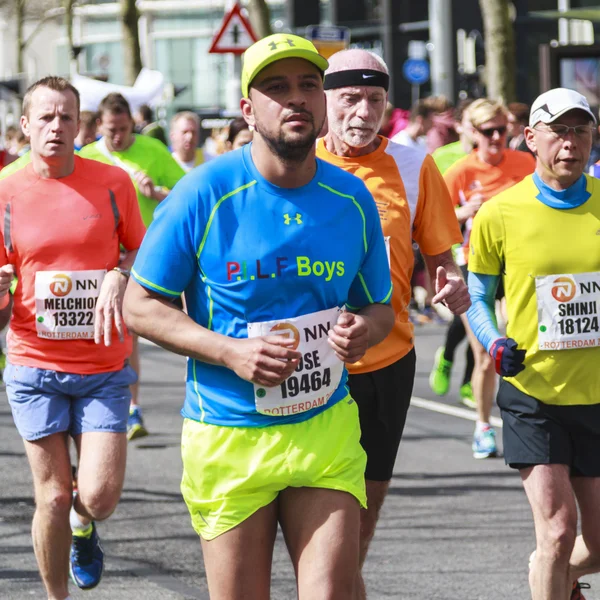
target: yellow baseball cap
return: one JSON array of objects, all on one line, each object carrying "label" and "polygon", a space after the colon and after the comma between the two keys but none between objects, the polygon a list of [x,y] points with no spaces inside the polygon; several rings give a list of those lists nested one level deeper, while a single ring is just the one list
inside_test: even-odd
[{"label": "yellow baseball cap", "polygon": [[241,83],[243,97],[247,98],[251,82],[261,70],[272,63],[285,58],[301,58],[310,62],[323,72],[328,68],[328,61],[319,54],[313,43],[302,37],[292,34],[278,33],[259,40],[247,49],[243,56],[243,63]]}]

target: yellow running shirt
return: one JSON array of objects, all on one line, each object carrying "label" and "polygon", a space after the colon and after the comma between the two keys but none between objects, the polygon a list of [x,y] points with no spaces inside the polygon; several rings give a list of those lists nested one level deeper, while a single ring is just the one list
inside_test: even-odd
[{"label": "yellow running shirt", "polygon": [[[507,336],[516,340],[520,348],[526,349],[525,370],[507,380],[521,391],[547,404],[562,405],[600,404],[600,334],[593,304],[582,301],[595,298],[600,308],[600,191],[600,180],[586,176],[587,192],[592,195],[580,207],[565,209],[552,208],[537,198],[540,193],[531,175],[524,180],[483,204],[474,220],[470,246],[469,271],[490,276],[503,274],[508,316]],[[548,319],[547,308],[555,308],[554,319]],[[553,341],[540,341],[549,338],[554,327]],[[541,351],[540,343],[547,345],[549,349]],[[559,324],[564,329],[561,342]],[[592,292],[586,293],[585,286]]]},{"label": "yellow running shirt", "polygon": [[451,249],[454,244],[462,242],[462,238],[451,199],[443,179],[432,158],[420,151],[381,138],[381,144],[374,152],[358,157],[343,157],[332,154],[325,147],[323,139],[318,139],[316,156],[347,171],[362,179],[373,197],[378,209],[384,236],[389,244],[389,255],[393,287],[392,304],[395,314],[395,326],[384,341],[369,349],[361,361],[346,367],[351,374],[370,372],[383,368],[395,362],[407,354],[413,348],[413,327],[408,318],[408,308],[411,297],[410,283],[414,264],[412,241],[416,241],[424,254],[437,255]]}]

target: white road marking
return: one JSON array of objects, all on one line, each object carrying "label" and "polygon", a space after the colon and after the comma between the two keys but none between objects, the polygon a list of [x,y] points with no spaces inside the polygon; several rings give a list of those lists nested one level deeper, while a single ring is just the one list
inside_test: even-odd
[{"label": "white road marking", "polygon": [[[471,410],[452,406],[439,402],[425,399],[413,396],[411,399],[411,404],[420,408],[472,421],[477,421],[477,413]],[[500,418],[492,416],[490,419],[490,424],[498,428],[502,428],[503,424]]]}]

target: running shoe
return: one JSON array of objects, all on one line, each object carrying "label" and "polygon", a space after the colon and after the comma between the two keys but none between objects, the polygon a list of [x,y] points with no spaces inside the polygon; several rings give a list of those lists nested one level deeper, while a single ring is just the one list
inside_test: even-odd
[{"label": "running shoe", "polygon": [[590,584],[586,583],[581,583],[577,581],[573,583],[573,588],[571,593],[570,600],[586,600],[584,596],[581,591],[583,589],[590,589]]},{"label": "running shoe", "polygon": [[144,425],[140,409],[138,406],[130,408],[127,426],[127,437],[129,441],[147,436],[148,432]]},{"label": "running shoe", "polygon": [[472,386],[470,382],[469,382],[462,385],[459,391],[460,401],[463,405],[476,410],[477,404],[473,394]]},{"label": "running shoe", "polygon": [[495,433],[494,429],[489,426],[479,431],[475,431],[472,445],[473,455],[475,459],[483,459],[497,456],[497,449]]},{"label": "running shoe", "polygon": [[445,347],[439,347],[435,354],[434,365],[429,378],[429,383],[432,390],[436,395],[442,396],[448,393],[450,385],[450,380],[452,365],[453,363],[444,359]]},{"label": "running shoe", "polygon": [[104,555],[96,529],[95,523],[92,522],[92,533],[87,537],[73,535],[70,556],[70,575],[73,581],[80,589],[87,590],[91,589],[97,586],[100,581],[103,570]]}]

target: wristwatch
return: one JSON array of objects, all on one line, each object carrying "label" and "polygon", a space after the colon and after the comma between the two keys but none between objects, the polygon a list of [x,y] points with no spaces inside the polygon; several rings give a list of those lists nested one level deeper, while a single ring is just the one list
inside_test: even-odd
[{"label": "wristwatch", "polygon": [[116,271],[121,274],[127,278],[131,277],[130,276],[130,271],[129,269],[125,269],[121,267],[117,266],[118,267],[114,267],[112,270]]}]

